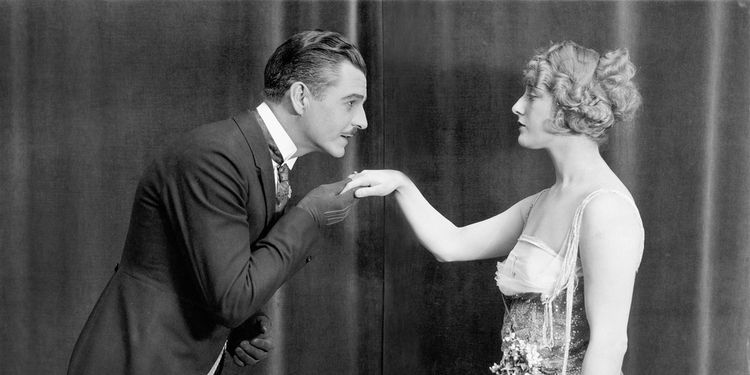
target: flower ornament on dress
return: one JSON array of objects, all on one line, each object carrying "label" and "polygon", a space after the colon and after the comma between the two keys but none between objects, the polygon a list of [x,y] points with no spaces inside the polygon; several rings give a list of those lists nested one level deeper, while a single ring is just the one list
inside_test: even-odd
[{"label": "flower ornament on dress", "polygon": [[537,345],[529,343],[522,339],[516,337],[515,333],[511,333],[502,339],[508,344],[503,351],[503,356],[500,364],[495,363],[489,368],[492,373],[498,375],[541,375],[540,369],[541,361],[541,357],[538,351]]}]

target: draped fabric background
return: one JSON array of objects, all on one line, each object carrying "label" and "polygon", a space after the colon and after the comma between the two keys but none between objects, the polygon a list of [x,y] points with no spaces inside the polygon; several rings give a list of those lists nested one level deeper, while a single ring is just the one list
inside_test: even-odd
[{"label": "draped fabric background", "polygon": [[[302,158],[291,175],[296,199],[317,185],[365,168],[400,168],[416,182],[436,208],[460,226],[489,217],[553,182],[552,168],[545,154],[519,148],[512,104],[521,93],[520,70],[536,49],[566,38],[601,51],[626,46],[639,70],[636,76],[644,98],[644,108],[634,125],[616,129],[603,154],[634,194],[646,227],[646,245],[632,306],[625,374],[750,374],[750,354],[750,8],[748,2],[494,2],[420,1],[186,2],[0,1],[0,170],[0,374],[63,374],[75,340],[120,256],[137,179],[152,156],[177,133],[230,116],[259,102],[264,64],[276,46],[294,32],[311,28],[334,29],[358,43],[368,63],[368,127],[341,160],[317,154]],[[418,245],[391,198],[361,201],[354,216],[328,234],[327,247],[270,300],[276,347],[270,359],[245,374],[482,374],[498,358],[503,307],[494,283],[495,261],[439,263]]]}]

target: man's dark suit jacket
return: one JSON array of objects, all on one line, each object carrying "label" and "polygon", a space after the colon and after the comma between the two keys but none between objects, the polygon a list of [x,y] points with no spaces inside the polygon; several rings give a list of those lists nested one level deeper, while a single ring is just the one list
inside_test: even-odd
[{"label": "man's dark suit jacket", "polygon": [[246,112],[231,119],[202,126],[189,132],[170,147],[147,169],[138,186],[132,211],[130,226],[119,266],[98,300],[74,348],[68,370],[69,374],[117,375],[122,374],[207,374],[220,353],[230,331],[255,314],[282,284],[308,261],[312,246],[320,236],[316,223],[307,212],[294,206],[276,222],[275,205],[275,185],[270,154],[255,113]]}]

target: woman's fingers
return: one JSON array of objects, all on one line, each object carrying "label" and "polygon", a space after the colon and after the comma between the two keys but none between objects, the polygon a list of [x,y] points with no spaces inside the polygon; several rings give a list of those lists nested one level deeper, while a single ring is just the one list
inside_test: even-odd
[{"label": "woman's fingers", "polygon": [[[339,194],[339,195],[343,194],[348,191],[359,186],[358,184],[357,186],[357,180],[354,178],[350,177],[348,178],[351,178],[351,181],[347,183]],[[356,192],[355,195],[356,197]]]},{"label": "woman's fingers", "polygon": [[356,198],[363,198],[372,196],[376,196],[378,195],[375,191],[375,187],[363,187],[357,190],[356,190],[354,194]]},{"label": "woman's fingers", "polygon": [[381,184],[376,184],[378,185],[362,187],[356,190],[354,194],[356,198],[363,198],[373,196],[384,196],[388,195],[393,192],[393,189]]},{"label": "woman's fingers", "polygon": [[354,193],[354,197],[361,198],[372,196],[385,196],[393,192],[395,186],[390,175],[384,171],[375,171],[365,170],[358,173],[354,173],[348,176],[351,180],[351,181],[347,183],[340,194],[352,189],[357,189]]},{"label": "woman's fingers", "polygon": [[[342,194],[349,190],[360,187],[365,186],[369,186],[370,184],[367,179],[367,175],[364,171],[360,173],[354,172],[347,177],[352,180],[347,183],[343,189],[339,194]],[[357,196],[356,194],[355,192],[355,196]]]}]

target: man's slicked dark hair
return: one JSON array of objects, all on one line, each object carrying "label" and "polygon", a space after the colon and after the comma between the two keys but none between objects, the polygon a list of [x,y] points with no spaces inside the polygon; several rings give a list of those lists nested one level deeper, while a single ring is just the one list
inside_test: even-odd
[{"label": "man's slicked dark hair", "polygon": [[307,85],[316,99],[320,99],[322,93],[327,86],[333,84],[338,74],[337,67],[343,61],[348,61],[360,70],[366,74],[366,65],[357,47],[346,40],[339,33],[319,30],[299,32],[292,36],[277,48],[266,64],[264,78],[264,94],[267,100],[278,103],[294,82],[302,82]]}]

